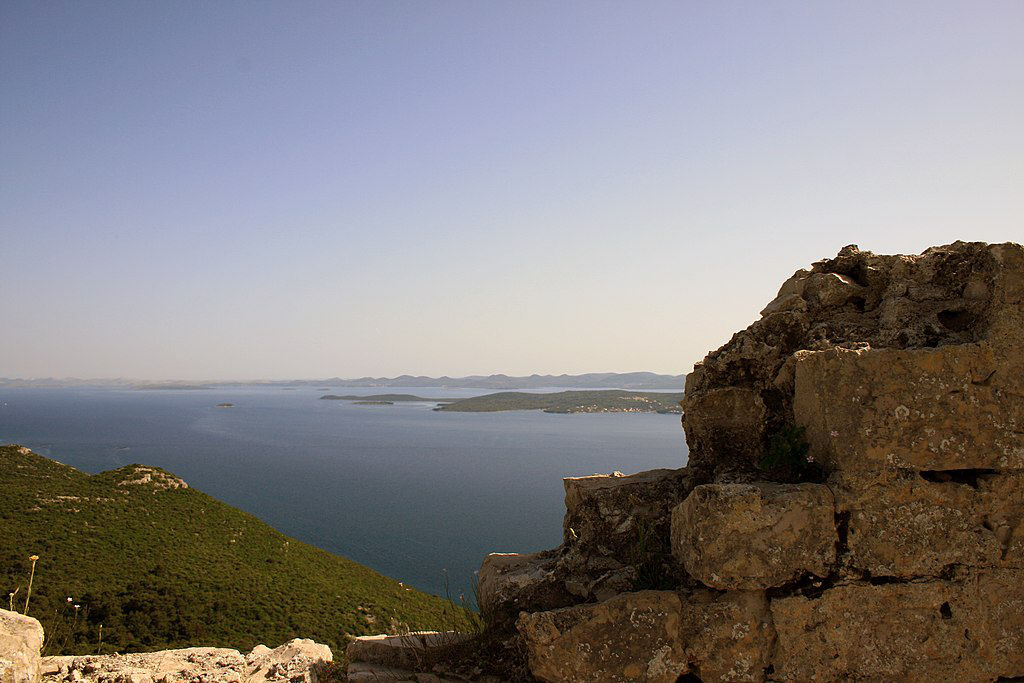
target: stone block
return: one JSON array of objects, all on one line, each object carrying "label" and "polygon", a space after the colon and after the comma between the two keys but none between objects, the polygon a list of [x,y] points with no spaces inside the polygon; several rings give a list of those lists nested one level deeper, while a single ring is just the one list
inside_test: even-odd
[{"label": "stone block", "polygon": [[687,388],[683,403],[684,412],[683,422],[690,453],[690,465],[700,467],[712,461],[717,468],[745,470],[753,467],[764,450],[765,429],[767,409],[759,393],[748,388],[732,386],[700,392],[690,389],[696,384],[699,373],[695,370],[687,379]]},{"label": "stone block", "polygon": [[847,519],[845,565],[874,577],[939,577],[952,565],[972,567],[1024,567],[1024,473],[968,475],[940,472],[925,479],[914,471],[888,470],[869,476],[847,474],[835,476],[829,482],[835,494],[837,511]]},{"label": "stone block", "polygon": [[832,349],[825,351],[803,351],[796,353],[794,408],[795,422],[805,428],[812,456],[833,470],[854,471],[893,467],[924,471],[970,469],[1024,469],[1024,377],[993,351],[992,347],[985,343],[941,346],[933,349]]},{"label": "stone block", "polygon": [[529,554],[503,553],[491,553],[485,557],[480,570],[478,590],[480,609],[490,623],[499,623],[513,621],[521,611],[548,610],[571,605],[578,601],[565,587],[563,574],[558,569],[558,558],[555,550]]},{"label": "stone block", "polygon": [[620,595],[605,602],[546,612],[521,615],[517,625],[527,647],[532,672],[538,679],[552,683],[595,681],[635,681],[675,683],[683,674],[699,672],[702,681],[762,681],[769,661],[773,633],[770,622],[768,604],[762,592],[740,592],[723,594],[702,590],[690,595],[667,591],[645,591]]},{"label": "stone block", "polygon": [[998,571],[972,574],[962,584],[941,580],[875,585],[859,583],[833,587],[815,599],[799,596],[772,600],[771,611],[777,637],[773,679],[783,681],[846,681],[853,680],[927,682],[954,680],[959,682],[986,681],[1024,675],[1024,583],[1016,572]]},{"label": "stone block", "polygon": [[698,486],[673,512],[671,537],[674,554],[692,577],[713,588],[733,590],[764,589],[785,584],[806,574],[825,577],[834,565],[837,536],[834,524],[834,501],[829,487],[817,484],[711,484]]},{"label": "stone block", "polygon": [[563,523],[565,544],[598,555],[613,557],[628,564],[630,554],[640,536],[662,530],[667,544],[668,527],[672,509],[683,500],[692,488],[690,471],[685,469],[658,469],[625,476],[620,473],[564,478],[566,512]]}]

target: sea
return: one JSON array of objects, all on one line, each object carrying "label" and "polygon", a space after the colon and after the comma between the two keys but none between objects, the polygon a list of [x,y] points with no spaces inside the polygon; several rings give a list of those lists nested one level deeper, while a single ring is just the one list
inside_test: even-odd
[{"label": "sea", "polygon": [[410,585],[439,595],[467,593],[484,556],[490,552],[531,552],[559,545],[564,504],[563,477],[684,466],[688,455],[678,415],[620,413],[598,414],[548,414],[538,411],[482,413],[436,412],[433,403],[399,403],[383,406],[319,399],[324,394],[408,393],[433,398],[462,398],[492,391],[438,387],[349,388],[325,386],[234,386],[204,389],[0,388],[0,443],[18,443],[85,472],[95,473],[138,462],[170,470],[195,488],[255,515],[287,535],[351,559]]}]

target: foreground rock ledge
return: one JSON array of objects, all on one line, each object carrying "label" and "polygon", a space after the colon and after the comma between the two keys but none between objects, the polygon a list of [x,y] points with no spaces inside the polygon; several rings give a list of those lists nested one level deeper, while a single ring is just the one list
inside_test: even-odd
[{"label": "foreground rock ledge", "polygon": [[112,682],[143,683],[318,683],[317,666],[334,660],[330,648],[307,639],[294,639],[274,649],[259,645],[246,656],[233,649],[200,647],[144,653],[119,655],[45,657],[42,661],[42,683],[108,683]]}]

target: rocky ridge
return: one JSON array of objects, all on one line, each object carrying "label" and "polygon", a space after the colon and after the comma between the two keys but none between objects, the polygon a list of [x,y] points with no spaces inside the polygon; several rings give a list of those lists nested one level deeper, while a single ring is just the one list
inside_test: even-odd
[{"label": "rocky ridge", "polygon": [[1024,675],[1024,274],[1024,247],[959,242],[912,256],[880,256],[850,246],[790,278],[754,323],[696,365],[686,382],[683,423],[690,452],[688,468],[567,479],[563,545],[534,555],[492,554],[480,569],[481,607],[492,625],[525,648],[532,676],[544,681],[934,681],[989,681]]}]

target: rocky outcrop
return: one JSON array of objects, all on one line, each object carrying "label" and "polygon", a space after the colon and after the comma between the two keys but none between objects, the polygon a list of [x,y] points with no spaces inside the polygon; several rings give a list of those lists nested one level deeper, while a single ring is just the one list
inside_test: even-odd
[{"label": "rocky outcrop", "polygon": [[319,683],[318,668],[334,660],[330,648],[307,639],[294,639],[274,649],[259,645],[246,656],[233,649],[200,647],[135,654],[49,657],[43,659],[42,683]]},{"label": "rocky outcrop", "polygon": [[0,609],[0,683],[37,683],[40,669],[40,652],[43,641],[43,628],[37,620],[11,611]]},{"label": "rocky outcrop", "polygon": [[[1004,370],[992,379],[1008,380],[1021,369],[1020,336],[1024,323],[1021,302],[1024,297],[1024,252],[1019,244],[958,243],[930,249],[918,256],[875,255],[852,246],[843,248],[836,258],[816,262],[809,271],[801,269],[781,287],[779,294],[762,312],[761,318],[697,364],[687,379],[683,421],[690,450],[689,465],[708,476],[763,477],[757,466],[770,436],[794,420],[794,385],[798,351],[829,351],[838,355],[836,349],[925,350],[985,343],[986,350],[971,369],[981,372],[983,365],[997,363]],[[915,373],[913,368],[901,368],[884,356],[875,363],[880,368],[892,364],[892,372]],[[828,398],[825,404],[843,412],[848,404]],[[829,389],[852,392],[850,385],[832,384]],[[986,377],[971,375],[973,381],[986,382]]]},{"label": "rocky outcrop", "polygon": [[482,601],[501,629],[517,611],[516,632],[528,653],[531,671],[542,681],[846,681],[992,681],[1024,674],[1024,247],[960,242],[912,256],[879,256],[850,247],[789,279],[758,320],[696,366],[687,379],[683,422],[691,454],[687,469],[566,480],[565,540],[560,548],[531,556],[490,556],[481,571]]}]

